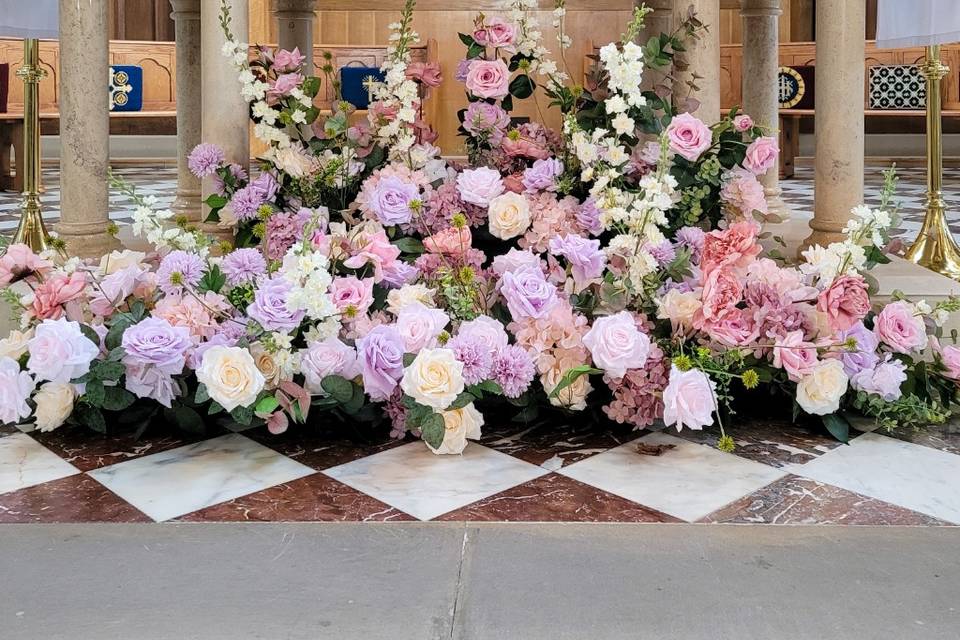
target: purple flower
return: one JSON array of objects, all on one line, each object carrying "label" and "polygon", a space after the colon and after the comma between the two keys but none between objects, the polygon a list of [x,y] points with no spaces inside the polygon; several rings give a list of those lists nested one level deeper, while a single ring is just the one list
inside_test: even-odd
[{"label": "purple flower", "polygon": [[[235,184],[248,178],[247,172],[240,164],[232,163],[226,167],[234,178]],[[222,196],[226,196],[226,184],[219,174],[215,174],[211,176],[213,189],[216,194]]]},{"label": "purple flower", "polygon": [[231,287],[255,282],[258,277],[266,273],[267,265],[263,256],[258,250],[251,248],[242,248],[233,251],[222,258],[220,266],[221,270],[226,277],[227,282]]},{"label": "purple flower", "polygon": [[403,361],[404,351],[403,340],[397,328],[392,325],[378,325],[363,337],[357,340],[356,345],[365,391],[373,401],[383,401],[389,399],[403,374]]},{"label": "purple flower", "polygon": [[[202,363],[203,357],[207,350],[215,346],[222,346],[231,347],[237,344],[239,337],[231,335],[228,331],[223,331],[213,335],[209,340],[202,343],[189,353],[187,359],[187,366],[192,369],[196,369],[200,367]],[[222,325],[225,330],[228,327],[241,327],[243,326],[233,322],[227,321]],[[243,328],[244,335],[245,333],[245,328]]]},{"label": "purple flower", "polygon": [[600,211],[594,198],[590,197],[581,205],[575,215],[576,222],[582,230],[591,235],[599,235],[603,230],[603,226],[600,220]]},{"label": "purple flower", "polygon": [[500,292],[506,300],[508,308],[514,320],[522,318],[541,318],[549,312],[557,301],[556,286],[546,280],[542,272],[538,269],[530,267],[522,267],[514,271],[505,272],[501,277],[500,286]]},{"label": "purple flower", "polygon": [[590,281],[598,278],[602,275],[606,262],[606,256],[600,248],[600,241],[595,239],[587,239],[571,233],[564,236],[557,236],[550,240],[549,248],[552,253],[565,257],[571,264],[574,281],[578,289],[584,287]]},{"label": "purple flower", "polygon": [[674,260],[676,256],[676,249],[669,240],[665,240],[660,243],[655,245],[646,244],[645,248],[662,268]]},{"label": "purple flower", "polygon": [[885,402],[892,402],[897,400],[902,396],[901,385],[907,378],[905,363],[893,358],[891,354],[887,354],[886,359],[878,363],[874,369],[864,369],[852,376],[850,380],[851,386],[855,389],[880,396]]},{"label": "purple flower", "polygon": [[470,102],[464,115],[463,126],[465,130],[473,136],[486,136],[493,145],[499,144],[510,124],[509,114],[499,106],[482,101]]},{"label": "purple flower", "polygon": [[260,207],[265,201],[261,193],[251,185],[249,185],[236,191],[229,203],[236,218],[242,221],[251,220],[256,218]]},{"label": "purple flower", "polygon": [[446,346],[452,350],[456,359],[463,364],[463,377],[466,384],[471,385],[479,383],[490,378],[493,365],[493,356],[491,346],[478,336],[464,335],[459,335],[449,340]]},{"label": "purple flower", "polygon": [[525,392],[535,377],[536,369],[532,358],[527,351],[517,345],[510,345],[503,349],[494,357],[493,374],[495,379],[504,391],[504,395],[510,398],[517,398]]},{"label": "purple flower", "polygon": [[254,299],[247,309],[247,314],[264,328],[269,331],[279,331],[288,332],[298,328],[305,314],[304,310],[300,309],[291,310],[286,302],[292,287],[291,283],[280,277],[276,277],[262,281],[254,294]]},{"label": "purple flower", "polygon": [[839,358],[847,375],[852,378],[862,371],[875,369],[879,360],[877,353],[879,341],[875,333],[866,328],[862,321],[854,325],[849,330],[838,332],[837,337],[838,342],[845,342],[852,337],[856,345],[856,349],[852,351],[843,350],[839,352]]},{"label": "purple flower", "polygon": [[253,188],[256,192],[262,195],[264,202],[268,201],[272,201],[275,197],[279,189],[279,184],[273,175],[268,172],[264,172],[254,180],[250,182],[249,187]]},{"label": "purple flower", "polygon": [[532,166],[524,170],[523,175],[522,182],[526,190],[530,192],[545,191],[555,191],[557,187],[556,180],[563,173],[564,167],[562,162],[554,158],[537,159]]},{"label": "purple flower", "polygon": [[172,407],[172,402],[178,392],[178,385],[169,374],[154,366],[146,365],[128,366],[125,378],[125,388],[138,397],[151,399],[156,401],[168,408]]},{"label": "purple flower", "polygon": [[166,255],[162,260],[157,271],[158,286],[166,295],[173,295],[182,293],[184,287],[192,288],[198,285],[203,276],[206,266],[205,261],[198,255],[180,250],[175,250]]},{"label": "purple flower", "polygon": [[675,237],[678,247],[685,247],[691,250],[691,261],[695,264],[699,264],[700,256],[703,250],[706,235],[704,231],[697,227],[691,227],[687,226],[678,230]]},{"label": "purple flower", "polygon": [[458,62],[457,68],[455,74],[455,78],[457,81],[462,83],[466,81],[467,74],[471,65],[474,60],[468,59],[463,59]]},{"label": "purple flower", "polygon": [[419,275],[419,268],[399,260],[395,260],[383,266],[383,279],[380,283],[386,287],[395,288],[399,288],[406,284],[413,282]]},{"label": "purple flower", "polygon": [[194,148],[190,153],[188,157],[188,166],[191,172],[198,178],[205,178],[214,175],[219,166],[225,161],[225,154],[222,148],[217,145],[210,143],[201,143]]},{"label": "purple flower", "polygon": [[123,334],[121,344],[125,353],[123,360],[128,367],[138,367],[151,366],[168,375],[176,375],[182,372],[185,361],[185,353],[192,347],[191,334],[187,327],[172,326],[166,319],[149,317],[126,329]]},{"label": "purple flower", "polygon": [[419,197],[419,190],[415,185],[405,181],[396,176],[386,176],[379,179],[372,193],[367,205],[384,227],[407,223],[412,219],[411,202]]}]

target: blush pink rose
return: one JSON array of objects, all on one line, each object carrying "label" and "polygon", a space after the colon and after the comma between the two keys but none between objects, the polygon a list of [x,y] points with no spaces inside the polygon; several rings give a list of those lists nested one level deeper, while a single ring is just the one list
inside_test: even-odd
[{"label": "blush pink rose", "polygon": [[266,100],[268,104],[276,104],[280,99],[289,95],[292,91],[303,83],[304,78],[301,74],[295,73],[281,74],[270,86],[266,92]]},{"label": "blush pink rose", "polygon": [[737,269],[743,269],[749,266],[760,252],[762,248],[757,240],[757,236],[760,230],[759,225],[750,219],[731,224],[727,229],[712,231],[706,235],[701,260],[701,269],[706,275],[717,268],[727,266]]},{"label": "blush pink rose", "polygon": [[911,304],[903,300],[887,304],[875,319],[874,330],[879,340],[891,348],[895,352],[907,354],[925,349],[927,345],[928,338],[923,320],[917,313],[915,307]]},{"label": "blush pink rose", "polygon": [[681,370],[674,365],[671,369],[668,383],[663,392],[664,411],[663,416],[664,423],[668,426],[675,426],[679,432],[684,427],[699,430],[713,423],[713,413],[718,409],[715,394],[715,383],[703,372],[697,369]]},{"label": "blush pink rose", "polygon": [[822,313],[826,314],[830,328],[834,331],[845,331],[864,318],[870,309],[870,303],[867,283],[859,276],[844,275],[835,279],[828,289],[820,293],[817,303],[817,309]]},{"label": "blush pink rose", "polygon": [[399,257],[401,250],[392,244],[383,230],[370,234],[364,234],[354,246],[350,248],[351,257],[344,261],[344,265],[352,269],[359,269],[368,263],[374,266],[374,283],[380,282],[384,276],[384,268],[394,262]]},{"label": "blush pink rose", "polygon": [[39,257],[26,244],[10,244],[0,258],[0,287],[5,286],[13,282],[27,277],[35,273],[44,274],[54,267],[52,263]]},{"label": "blush pink rose", "polygon": [[643,369],[650,352],[651,342],[648,336],[637,328],[635,318],[628,311],[622,311],[610,316],[603,316],[595,320],[592,327],[582,338],[583,345],[590,351],[594,363],[612,378],[622,378],[629,369]]},{"label": "blush pink rose", "polygon": [[752,128],[754,124],[752,117],[746,114],[742,114],[735,117],[733,120],[735,130],[739,132],[744,132]]},{"label": "blush pink rose", "polygon": [[499,172],[487,167],[477,167],[479,168],[463,170],[456,178],[456,183],[461,199],[469,203],[485,207],[495,198],[504,192],[504,185]]},{"label": "blush pink rose", "polygon": [[472,235],[469,227],[456,228],[450,227],[430,236],[424,238],[423,243],[428,252],[455,257],[461,257],[471,248],[472,242]]},{"label": "blush pink rose", "polygon": [[407,65],[406,72],[406,78],[421,82],[424,85],[430,87],[437,87],[442,83],[442,78],[439,63],[433,62],[411,62]]},{"label": "blush pink rose", "polygon": [[334,278],[330,286],[330,296],[338,311],[358,315],[365,313],[373,303],[373,278],[359,279],[353,276]]},{"label": "blush pink rose", "polygon": [[760,325],[754,321],[754,317],[749,310],[732,309],[716,320],[705,324],[703,329],[711,339],[727,347],[733,348],[749,345],[758,338]]},{"label": "blush pink rose", "polygon": [[86,286],[86,275],[82,272],[76,271],[68,277],[61,276],[52,277],[36,288],[31,309],[34,316],[39,319],[57,319],[63,316],[64,311],[63,305],[80,297]]},{"label": "blush pink rose", "polygon": [[510,157],[519,157],[528,158],[536,160],[550,158],[550,152],[541,145],[527,138],[522,137],[512,138],[509,135],[504,137],[501,143],[501,148],[506,155]]},{"label": "blush pink rose", "polygon": [[465,84],[470,93],[477,97],[499,99],[505,97],[508,93],[508,89],[510,72],[505,63],[499,59],[491,61],[485,60],[475,60],[470,66],[466,75]]},{"label": "blush pink rose", "polygon": [[956,381],[960,381],[960,347],[953,345],[949,345],[940,349],[940,353],[945,369],[944,376]]},{"label": "blush pink rose", "polygon": [[484,46],[503,47],[511,45],[515,41],[516,30],[514,25],[499,17],[492,17],[482,27],[475,29],[473,33],[474,40],[479,44]]},{"label": "blush pink rose", "polygon": [[281,49],[276,52],[273,63],[274,70],[279,73],[285,73],[298,71],[305,61],[305,57],[300,51],[297,46],[291,51]]},{"label": "blush pink rose", "polygon": [[773,365],[786,371],[790,380],[797,382],[806,374],[810,372],[818,363],[816,346],[810,342],[804,341],[802,331],[798,330],[789,332],[776,339],[773,351]]},{"label": "blush pink rose", "polygon": [[747,148],[744,160],[744,166],[752,173],[756,175],[762,175],[777,164],[779,150],[777,140],[769,136],[758,137]]},{"label": "blush pink rose", "polygon": [[695,318],[695,325],[699,328],[707,323],[717,321],[728,312],[734,309],[736,304],[742,299],[743,285],[730,268],[718,268],[709,273],[704,280],[702,296],[703,296],[703,305],[697,312]]},{"label": "blush pink rose", "polygon": [[712,132],[702,121],[688,113],[682,113],[672,119],[666,130],[670,149],[679,155],[692,162],[696,161],[712,144]]}]

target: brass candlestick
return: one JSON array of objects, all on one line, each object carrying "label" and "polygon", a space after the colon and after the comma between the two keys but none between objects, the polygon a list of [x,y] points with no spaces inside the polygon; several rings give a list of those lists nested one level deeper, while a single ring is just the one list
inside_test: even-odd
[{"label": "brass candlestick", "polygon": [[960,249],[953,238],[946,221],[945,206],[941,191],[942,175],[942,142],[940,84],[949,69],[940,62],[940,45],[927,46],[926,59],[920,69],[926,81],[927,165],[927,184],[926,215],[918,237],[905,255],[909,261],[960,281]]},{"label": "brass candlestick", "polygon": [[40,252],[51,247],[50,237],[42,218],[39,190],[41,165],[39,103],[39,83],[46,73],[40,66],[39,55],[39,41],[35,39],[24,39],[24,64],[16,73],[24,81],[24,143],[21,156],[17,160],[17,171],[22,172],[24,188],[21,217],[14,238],[14,242],[28,245],[33,251]]}]

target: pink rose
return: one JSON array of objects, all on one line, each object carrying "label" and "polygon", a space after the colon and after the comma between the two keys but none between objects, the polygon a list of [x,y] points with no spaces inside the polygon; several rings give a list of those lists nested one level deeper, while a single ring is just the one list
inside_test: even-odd
[{"label": "pink rose", "polygon": [[501,140],[501,148],[506,155],[510,157],[517,157],[528,158],[536,160],[545,159],[550,157],[550,152],[541,145],[534,141],[520,136],[513,139],[509,134]]},{"label": "pink rose", "polygon": [[750,311],[745,309],[732,309],[716,320],[705,324],[703,329],[711,339],[724,346],[732,348],[750,345],[758,338],[760,326],[754,319]]},{"label": "pink rose", "polygon": [[331,375],[337,375],[350,379],[359,375],[360,371],[356,350],[333,336],[322,341],[315,342],[306,350],[301,353],[301,370],[305,379],[305,386],[308,391],[319,394],[324,393],[321,383],[324,378]]},{"label": "pink rose", "polygon": [[368,108],[370,115],[374,121],[387,123],[394,120],[399,110],[399,106],[396,104],[386,104],[379,101],[371,102]]},{"label": "pink rose", "polygon": [[474,319],[461,323],[458,336],[463,338],[470,337],[476,338],[484,342],[491,351],[496,351],[504,349],[509,345],[509,338],[501,322],[485,315],[481,315]]},{"label": "pink rose", "polygon": [[276,52],[273,63],[274,70],[278,73],[286,73],[298,71],[305,60],[305,56],[301,54],[299,48],[295,47],[294,51],[289,51],[281,49]]},{"label": "pink rose", "polygon": [[664,411],[663,416],[664,423],[668,426],[676,425],[678,432],[684,427],[698,430],[713,423],[713,414],[717,409],[715,390],[715,383],[703,372],[697,369],[679,370],[676,366],[672,366],[668,383],[663,392]]},{"label": "pink rose", "polygon": [[742,114],[735,117],[733,120],[735,130],[739,132],[744,132],[752,128],[754,124],[752,117],[746,114]]},{"label": "pink rose", "polygon": [[759,225],[750,219],[731,224],[727,229],[712,231],[706,235],[701,260],[701,269],[706,275],[717,268],[727,266],[737,269],[747,268],[762,249],[756,238],[760,230]]},{"label": "pink rose", "polygon": [[712,132],[702,121],[688,113],[682,113],[673,118],[667,128],[667,133],[670,149],[691,162],[695,161],[712,145]]},{"label": "pink rose", "polygon": [[916,311],[913,305],[905,301],[898,301],[886,305],[876,318],[874,324],[874,330],[880,341],[887,345],[895,352],[907,354],[916,351],[921,351],[927,347],[928,338],[923,320]]},{"label": "pink rose", "polygon": [[811,371],[818,363],[816,346],[812,343],[803,340],[803,332],[798,330],[789,332],[783,336],[776,339],[773,351],[773,365],[786,371],[790,380],[798,383],[800,378]]},{"label": "pink rose", "polygon": [[499,17],[492,17],[482,27],[475,30],[473,35],[478,44],[500,48],[513,44],[516,32],[515,27],[510,23]]},{"label": "pink rose", "polygon": [[389,241],[384,231],[380,230],[374,233],[361,236],[355,246],[351,248],[351,257],[344,261],[344,265],[352,269],[358,269],[369,263],[374,266],[374,283],[380,282],[384,276],[384,268],[398,258],[402,251]]},{"label": "pink rose", "polygon": [[698,328],[707,322],[716,321],[735,306],[742,299],[743,289],[740,279],[736,277],[732,270],[727,268],[718,268],[709,273],[704,281],[702,294],[703,298],[703,306],[697,311],[695,322]]},{"label": "pink rose", "polygon": [[449,322],[449,317],[443,310],[427,307],[420,302],[415,301],[403,307],[397,317],[396,327],[402,339],[406,353],[416,353],[425,348],[431,348],[437,346],[437,338]]},{"label": "pink rose", "polygon": [[276,104],[280,99],[289,95],[291,91],[301,85],[304,79],[302,75],[298,73],[281,74],[266,91],[266,95],[268,104]]},{"label": "pink rose", "polygon": [[462,257],[472,245],[472,236],[469,227],[456,228],[450,227],[430,236],[424,238],[423,243],[428,252],[455,257]]},{"label": "pink rose", "polygon": [[466,75],[465,84],[470,93],[477,97],[499,99],[505,97],[508,93],[508,89],[510,72],[505,63],[499,59],[491,61],[485,60],[476,60],[472,62]]},{"label": "pink rose", "polygon": [[778,152],[779,152],[777,140],[769,136],[758,137],[747,148],[744,160],[744,167],[756,175],[762,175],[777,164]]},{"label": "pink rose", "polygon": [[439,63],[433,62],[412,62],[407,65],[406,72],[406,78],[421,82],[424,85],[430,87],[437,87],[442,83],[442,78]]},{"label": "pink rose", "polygon": [[25,278],[35,273],[44,274],[54,267],[52,263],[39,257],[26,244],[10,244],[0,258],[0,287]]},{"label": "pink rose", "polygon": [[870,309],[870,302],[866,283],[861,276],[842,275],[836,278],[828,289],[820,293],[817,304],[817,309],[822,313],[826,314],[830,328],[834,331],[845,331],[864,318]]},{"label": "pink rose", "polygon": [[637,328],[635,318],[628,311],[622,311],[613,315],[597,318],[588,332],[583,336],[582,341],[590,352],[595,364],[613,378],[622,378],[629,369],[643,369],[649,354],[651,342],[648,336]]},{"label": "pink rose", "polygon": [[960,381],[960,347],[953,345],[949,345],[940,349],[940,353],[943,363],[946,369],[944,376],[956,381]]},{"label": "pink rose", "polygon": [[330,295],[333,303],[340,312],[346,314],[349,318],[364,314],[373,302],[373,278],[366,278],[361,280],[353,276],[334,278],[330,286]]},{"label": "pink rose", "polygon": [[58,276],[49,278],[35,290],[32,308],[33,315],[39,319],[56,319],[61,317],[64,311],[63,305],[80,297],[86,286],[86,276],[84,272],[76,271],[68,277]]},{"label": "pink rose", "polygon": [[499,172],[486,166],[477,168],[465,170],[458,175],[456,181],[457,188],[462,200],[469,203],[485,207],[495,198],[504,192],[504,186]]}]

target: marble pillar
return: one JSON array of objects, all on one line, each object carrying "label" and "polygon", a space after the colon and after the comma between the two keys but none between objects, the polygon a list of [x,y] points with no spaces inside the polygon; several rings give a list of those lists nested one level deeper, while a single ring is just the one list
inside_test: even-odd
[{"label": "marble pillar", "polygon": [[[716,123],[720,118],[720,0],[675,0],[673,11],[673,23],[676,28],[686,17],[691,7],[696,13],[697,17],[707,28],[699,40],[691,41],[683,57],[689,66],[687,70],[676,74],[678,80],[673,84],[675,105],[684,109],[683,103],[688,96],[698,100],[699,106],[693,113],[708,125]],[[697,89],[691,91],[687,82],[692,80],[694,72],[698,77],[695,81]]]},{"label": "marble pillar", "polygon": [[308,75],[315,75],[313,64],[313,34],[316,5],[316,0],[271,0],[271,7],[277,23],[278,39],[278,46],[283,49],[292,50],[297,46],[306,58],[304,65]]},{"label": "marble pillar", "polygon": [[[742,97],[742,110],[753,118],[756,123],[768,131],[767,135],[779,138],[779,109],[778,84],[779,50],[778,17],[781,13],[780,0],[742,0],[740,11],[743,25]],[[779,184],[779,166],[775,166],[759,177],[764,188],[770,212],[783,215],[788,212],[781,198],[781,190]]]},{"label": "marble pillar", "polygon": [[67,253],[72,256],[99,257],[120,245],[108,232],[109,210],[107,175],[109,163],[109,117],[106,87],[109,75],[107,3],[93,0],[59,0],[60,60],[59,100],[61,148],[61,220],[56,229],[66,244]]},{"label": "marble pillar", "polygon": [[826,244],[843,238],[842,230],[850,216],[850,209],[863,201],[864,157],[864,100],[865,10],[864,3],[844,0],[820,0],[816,6],[816,48],[817,68],[815,102],[815,186],[814,217],[809,224],[813,231],[803,244]]},{"label": "marble pillar", "polygon": [[172,16],[175,22],[177,109],[177,134],[178,172],[176,197],[172,207],[177,216],[184,216],[192,222],[199,222],[202,217],[201,182],[189,170],[187,160],[190,151],[202,141],[201,127],[202,99],[201,60],[201,39],[200,18],[201,0],[170,0],[172,7]]},{"label": "marble pillar", "polygon": [[[202,106],[202,137],[205,142],[217,144],[224,150],[227,161],[249,168],[249,105],[243,97],[237,71],[231,60],[221,53],[226,40],[219,22],[220,2],[205,0],[201,4],[201,48],[204,54],[201,58]],[[248,0],[229,0],[231,11],[231,31],[235,40],[242,43],[247,42],[249,33],[249,13]],[[202,184],[202,196],[204,200],[214,191],[212,178],[205,178]],[[219,235],[226,236],[221,229]],[[209,232],[215,231],[208,227]]]},{"label": "marble pillar", "polygon": [[[672,32],[674,0],[635,0],[634,5],[638,7],[643,4],[653,10],[645,17],[644,26],[638,37],[638,44],[644,47],[651,37],[659,36],[662,32],[668,34]],[[669,81],[660,73],[649,70],[644,73],[641,83],[642,90],[652,90],[656,84],[665,84]]]}]

